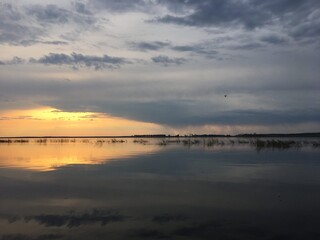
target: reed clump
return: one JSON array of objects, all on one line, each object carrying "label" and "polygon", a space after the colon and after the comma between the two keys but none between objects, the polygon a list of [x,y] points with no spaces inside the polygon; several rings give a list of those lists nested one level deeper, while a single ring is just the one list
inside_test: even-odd
[{"label": "reed clump", "polygon": [[214,145],[218,145],[219,143],[218,139],[209,139],[206,144],[207,147],[213,147]]},{"label": "reed clump", "polygon": [[113,139],[112,138],[111,143],[122,143],[127,142],[125,140],[121,139]]},{"label": "reed clump", "polygon": [[43,138],[45,139],[36,139],[35,142],[39,144],[46,144],[48,140],[49,139]]},{"label": "reed clump", "polygon": [[194,145],[198,145],[202,142],[198,139],[184,139],[186,140],[182,140],[183,145],[188,146]]},{"label": "reed clump", "polygon": [[148,143],[148,141],[144,139],[135,139],[134,138],[133,143],[143,144],[144,145]]},{"label": "reed clump", "polygon": [[162,146],[166,146],[167,145],[167,141],[165,140],[163,140],[159,142],[158,145]]},{"label": "reed clump", "polygon": [[312,142],[312,146],[315,148],[319,148],[320,146],[320,142]]},{"label": "reed clump", "polygon": [[29,140],[27,139],[0,139],[0,145],[1,143],[5,144],[20,143],[20,144],[25,143],[29,143]]},{"label": "reed clump", "polygon": [[255,144],[258,149],[266,148],[283,149],[287,149],[293,147],[300,147],[302,146],[300,142],[298,142],[291,140],[273,140],[275,139],[269,140],[263,140],[257,139],[259,140],[256,140]]}]

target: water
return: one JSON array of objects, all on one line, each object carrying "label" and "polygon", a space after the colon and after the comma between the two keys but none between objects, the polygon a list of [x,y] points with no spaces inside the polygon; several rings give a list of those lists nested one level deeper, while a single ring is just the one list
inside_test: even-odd
[{"label": "water", "polygon": [[285,149],[269,148],[259,149],[251,144],[233,143],[228,140],[220,140],[213,146],[208,147],[202,140],[194,145],[175,142],[167,142],[163,145],[161,139],[148,139],[146,143],[124,138],[124,142],[114,142],[110,139],[71,139],[67,141],[54,140],[38,141],[33,139],[26,143],[0,143],[0,239],[28,239],[221,239],[320,239],[320,149],[306,143],[299,147],[292,147]]}]

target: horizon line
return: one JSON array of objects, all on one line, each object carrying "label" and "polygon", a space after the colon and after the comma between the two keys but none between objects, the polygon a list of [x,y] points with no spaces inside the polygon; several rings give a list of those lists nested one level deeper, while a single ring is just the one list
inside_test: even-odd
[{"label": "horizon line", "polygon": [[145,134],[123,135],[107,135],[97,136],[93,135],[77,136],[70,136],[66,135],[58,136],[54,136],[50,135],[46,136],[47,135],[41,136],[0,136],[1,139],[6,138],[138,138],[136,137],[143,138],[154,138],[177,137],[246,137],[263,136],[268,137],[268,136],[272,137],[281,136],[285,137],[286,136],[302,136],[302,137],[307,135],[320,137],[320,132],[301,132],[297,133],[252,133],[230,134],[211,134],[213,133],[207,134],[186,134],[182,135],[178,134],[173,135],[169,134]]}]

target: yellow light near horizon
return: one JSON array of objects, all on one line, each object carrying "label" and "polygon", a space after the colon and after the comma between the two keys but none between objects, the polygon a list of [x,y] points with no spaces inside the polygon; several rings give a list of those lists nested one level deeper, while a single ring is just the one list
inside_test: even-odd
[{"label": "yellow light near horizon", "polygon": [[161,132],[162,127],[156,124],[136,121],[117,117],[113,117],[106,114],[91,112],[65,112],[55,108],[47,107],[41,107],[41,108],[1,112],[0,131],[0,136],[42,136],[46,135],[57,136],[67,135],[72,136],[95,135],[95,136],[108,135],[122,135],[143,134],[147,134]]},{"label": "yellow light near horizon", "polygon": [[89,117],[95,113],[87,112],[64,112],[57,109],[51,108],[39,108],[41,109],[36,109],[32,110],[29,112],[32,117],[36,119],[45,120],[64,120],[75,121],[82,120]]}]

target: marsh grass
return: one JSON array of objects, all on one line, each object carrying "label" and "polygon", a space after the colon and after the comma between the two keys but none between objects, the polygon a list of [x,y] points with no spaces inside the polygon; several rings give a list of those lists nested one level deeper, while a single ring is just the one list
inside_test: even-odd
[{"label": "marsh grass", "polygon": [[315,148],[320,148],[320,142],[314,142],[316,141],[312,142],[312,146]]},{"label": "marsh grass", "polygon": [[13,140],[9,139],[0,139],[0,143],[10,144],[13,143],[29,143],[29,140],[25,139],[17,139]]},{"label": "marsh grass", "polygon": [[158,145],[162,146],[166,146],[167,145],[167,141],[165,140],[163,140],[159,142]]},{"label": "marsh grass", "polygon": [[186,140],[182,140],[182,142],[184,146],[198,145],[202,142],[198,139],[184,139]]},{"label": "marsh grass", "polygon": [[269,148],[276,149],[288,149],[293,147],[298,148],[302,147],[302,145],[299,141],[289,140],[273,140],[275,139],[269,140],[263,140],[257,139],[255,143],[254,143],[257,149]]},{"label": "marsh grass", "polygon": [[[228,146],[247,145],[255,148],[259,151],[263,149],[278,149],[283,150],[293,148],[299,149],[303,147],[320,148],[320,139],[315,138],[309,139],[281,139],[277,138],[273,139],[269,138],[243,138],[237,139],[236,137],[232,138],[213,138],[199,137],[197,138],[187,137],[177,138],[161,138],[160,142],[156,143],[148,141],[151,139],[139,138],[132,139],[132,143],[145,145],[148,144],[156,144],[162,146],[166,146],[172,144],[176,145],[180,145],[188,147],[201,145],[205,148],[211,148],[217,146]],[[44,145],[49,143],[58,144],[66,144],[79,143],[101,145],[106,144],[127,143],[128,139],[117,138],[107,139],[100,138],[98,139],[84,138],[19,138],[0,138],[0,144],[26,144],[31,142]]]},{"label": "marsh grass", "polygon": [[144,145],[148,143],[150,141],[148,141],[144,139],[135,139],[134,138],[133,143],[143,144]]},{"label": "marsh grass", "polygon": [[35,142],[39,144],[46,144],[48,141],[49,140],[45,138],[43,139],[36,139]]},{"label": "marsh grass", "polygon": [[206,144],[207,147],[213,147],[214,145],[218,145],[219,141],[216,139],[209,139]]},{"label": "marsh grass", "polygon": [[117,139],[115,138],[111,140],[111,143],[124,143],[128,141],[121,139]]}]

